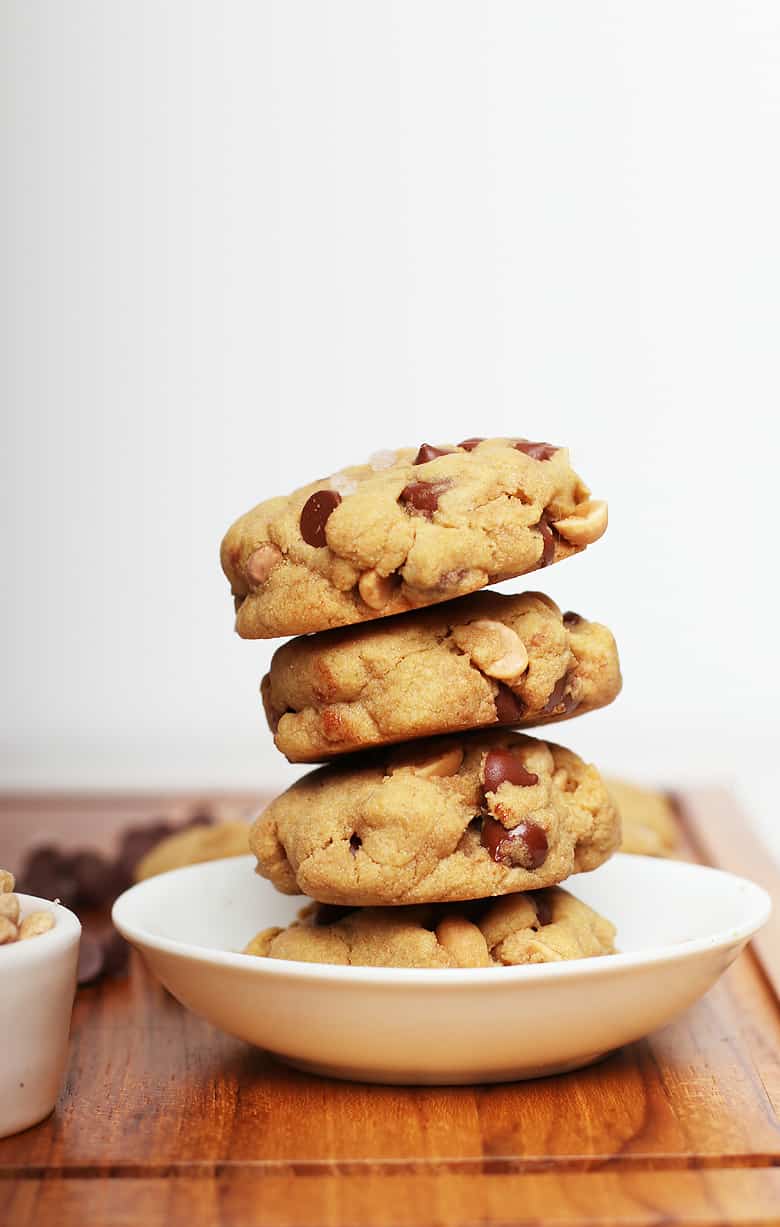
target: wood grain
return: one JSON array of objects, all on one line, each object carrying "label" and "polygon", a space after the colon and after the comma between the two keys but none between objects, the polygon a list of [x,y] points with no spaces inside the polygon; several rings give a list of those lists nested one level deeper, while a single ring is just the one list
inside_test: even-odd
[{"label": "wood grain", "polygon": [[[365,1224],[650,1223],[740,1224],[780,1222],[780,1010],[773,981],[750,952],[736,962],[712,992],[674,1024],[580,1072],[528,1083],[454,1088],[401,1088],[342,1083],[296,1073],[187,1013],[151,979],[135,955],[130,977],[80,991],[74,1016],[69,1074],[57,1110],[48,1123],[0,1143],[0,1188],[9,1223],[39,1227],[148,1224],[280,1224]],[[732,856],[761,856],[730,800],[684,799],[680,803],[690,848],[738,870]],[[718,843],[713,813],[736,834]],[[543,1020],[519,1018],[518,1026],[543,1026]]]}]

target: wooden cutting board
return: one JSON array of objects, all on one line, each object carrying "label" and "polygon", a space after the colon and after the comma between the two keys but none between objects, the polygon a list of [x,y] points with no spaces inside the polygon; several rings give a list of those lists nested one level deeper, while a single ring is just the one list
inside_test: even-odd
[{"label": "wooden cutting board", "polygon": [[[0,1143],[0,1222],[19,1227],[172,1227],[332,1224],[337,1227],[491,1224],[768,1224],[780,1221],[780,911],[707,997],[675,1023],[583,1071],[529,1083],[453,1088],[399,1088],[340,1083],[296,1073],[190,1015],[152,981],[135,955],[130,977],[80,990],[74,1014],[69,1072],[56,1112],[46,1123]],[[686,855],[758,879],[780,902],[780,876],[728,795],[698,792],[677,798]],[[131,817],[154,817],[171,799],[50,798],[33,803],[60,839],[64,812],[74,844]],[[7,798],[0,809],[0,831],[22,830],[26,802]],[[518,1012],[517,1026],[541,1029],[545,1021]]]}]

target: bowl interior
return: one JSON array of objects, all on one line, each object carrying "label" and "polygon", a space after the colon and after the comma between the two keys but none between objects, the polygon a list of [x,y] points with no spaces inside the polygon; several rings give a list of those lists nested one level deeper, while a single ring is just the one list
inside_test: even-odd
[{"label": "bowl interior", "polygon": [[[617,944],[622,953],[638,953],[689,942],[729,940],[757,929],[766,919],[770,906],[767,894],[754,883],[717,870],[691,864],[618,854],[595,872],[577,875],[566,882],[564,887],[616,924],[618,931]],[[166,939],[207,950],[238,952],[259,929],[274,925],[283,926],[293,919],[305,900],[282,895],[254,873],[255,858],[247,856],[182,868],[148,880],[129,890],[116,902],[114,918],[131,939]]]}]

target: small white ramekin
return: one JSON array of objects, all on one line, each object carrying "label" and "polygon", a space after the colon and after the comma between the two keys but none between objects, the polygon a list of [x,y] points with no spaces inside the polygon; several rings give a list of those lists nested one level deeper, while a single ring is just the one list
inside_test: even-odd
[{"label": "small white ramekin", "polygon": [[16,1133],[41,1121],[53,1110],[61,1086],[66,1064],[71,1015],[76,985],[76,975],[81,926],[76,916],[67,908],[29,895],[19,894],[22,917],[41,910],[53,912],[56,922],[53,929],[39,936],[0,947],[0,1089],[0,1138]]}]

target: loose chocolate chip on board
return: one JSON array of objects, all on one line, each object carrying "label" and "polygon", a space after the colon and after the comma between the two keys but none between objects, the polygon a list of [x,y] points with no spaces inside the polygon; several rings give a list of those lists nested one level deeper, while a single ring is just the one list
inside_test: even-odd
[{"label": "loose chocolate chip on board", "polygon": [[474,450],[480,443],[484,441],[484,437],[474,437],[465,440],[459,443],[458,446],[465,451],[470,452]]},{"label": "loose chocolate chip on board", "polygon": [[552,923],[552,906],[548,895],[544,892],[537,892],[530,896],[535,905],[537,914],[537,919],[540,926],[545,926]]},{"label": "loose chocolate chip on board", "polygon": [[104,960],[104,951],[98,938],[82,932],[79,950],[77,976],[78,984],[83,985],[92,983],[98,979],[103,972]]},{"label": "loose chocolate chip on board", "polygon": [[582,616],[573,611],[565,611],[562,617],[563,624],[567,627],[571,627],[579,625],[583,620]]},{"label": "loose chocolate chip on board", "polygon": [[302,509],[300,517],[300,529],[303,540],[309,545],[316,548],[320,548],[326,545],[325,527],[328,519],[332,513],[340,504],[342,500],[341,496],[337,491],[324,489],[317,491],[309,497]]},{"label": "loose chocolate chip on board", "polygon": [[566,693],[569,682],[569,674],[564,674],[556,683],[550,696],[542,710],[542,715],[549,716],[556,716],[569,715],[579,704],[571,694]]},{"label": "loose chocolate chip on board", "polygon": [[538,783],[538,775],[527,770],[515,750],[490,750],[486,756],[482,771],[484,792],[495,792],[505,781],[518,786],[531,786]]},{"label": "loose chocolate chip on board", "polygon": [[450,480],[443,480],[438,482],[415,482],[408,485],[402,490],[399,499],[411,513],[431,517],[438,506],[440,496],[453,484]]},{"label": "loose chocolate chip on board", "polygon": [[521,822],[518,826],[509,830],[490,816],[484,816],[482,825],[481,842],[489,852],[494,861],[512,867],[520,867],[530,870],[539,868],[545,861],[548,850],[548,842],[544,830],[537,824],[529,820]]},{"label": "loose chocolate chip on board", "polygon": [[515,449],[520,451],[532,458],[541,461],[548,460],[560,449],[556,446],[545,442],[532,442],[526,439],[519,439],[514,442]]},{"label": "loose chocolate chip on board", "polygon": [[546,512],[543,512],[536,526],[539,530],[543,543],[543,547],[540,566],[545,567],[549,565],[553,562],[555,553],[555,539],[553,530],[547,517]]},{"label": "loose chocolate chip on board", "polygon": [[494,699],[497,722],[504,724],[512,724],[521,720],[525,713],[525,706],[517,697],[510,688],[500,682]]},{"label": "loose chocolate chip on board", "polygon": [[431,444],[423,443],[420,447],[418,452],[413,462],[413,465],[423,464],[441,456],[454,453],[452,448],[439,448]]}]

